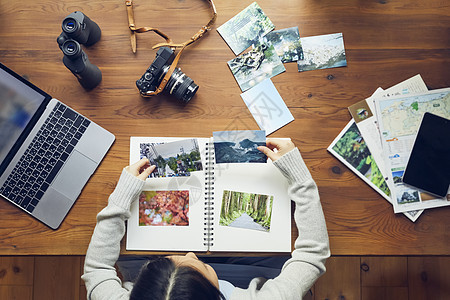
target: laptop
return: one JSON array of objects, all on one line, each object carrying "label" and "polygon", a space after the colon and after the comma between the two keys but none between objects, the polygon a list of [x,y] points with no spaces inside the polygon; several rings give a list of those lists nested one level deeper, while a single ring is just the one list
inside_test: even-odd
[{"label": "laptop", "polygon": [[5,199],[53,229],[58,228],[78,197],[87,182],[111,146],[115,139],[114,135],[38,88],[5,66],[0,63],[0,195]]}]

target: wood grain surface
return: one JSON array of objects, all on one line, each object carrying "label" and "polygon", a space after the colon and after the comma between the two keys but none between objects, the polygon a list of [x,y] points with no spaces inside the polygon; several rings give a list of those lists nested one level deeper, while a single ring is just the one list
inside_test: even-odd
[{"label": "wood grain surface", "polygon": [[[152,33],[137,34],[137,54],[131,52],[126,11],[124,1],[112,0],[94,1],[34,0],[12,1],[0,0],[0,61],[44,90],[115,134],[117,140],[89,182],[60,228],[53,231],[7,202],[0,199],[0,255],[44,254],[49,255],[84,255],[96,222],[96,214],[106,205],[108,196],[113,190],[122,168],[128,164],[130,136],[153,136],[210,137],[213,131],[259,129],[240,96],[241,92],[226,63],[235,56],[215,29],[248,6],[252,1],[216,1],[218,17],[212,31],[184,51],[178,66],[200,86],[196,96],[185,106],[164,94],[146,100],[138,94],[135,83],[154,59],[156,51],[151,46],[164,40]],[[343,32],[348,67],[298,73],[296,63],[285,64],[287,71],[271,79],[296,120],[274,133],[270,137],[290,137],[299,148],[318,186],[329,232],[332,255],[448,255],[450,251],[450,207],[427,210],[414,224],[401,214],[394,214],[390,204],[325,150],[350,119],[347,107],[371,95],[378,87],[387,88],[419,73],[430,89],[450,87],[450,6],[446,0],[370,0],[366,1],[346,0],[293,0],[279,1],[259,0],[259,4],[278,29],[298,26],[301,37]],[[101,84],[92,91],[86,92],[62,63],[62,54],[56,42],[64,17],[76,10],[82,11],[102,28],[101,41],[84,50],[91,62],[101,69],[103,77]],[[210,19],[209,8],[205,0],[139,1],[135,0],[135,25],[157,27],[177,42],[185,41]],[[292,240],[299,234],[294,230]]]}]

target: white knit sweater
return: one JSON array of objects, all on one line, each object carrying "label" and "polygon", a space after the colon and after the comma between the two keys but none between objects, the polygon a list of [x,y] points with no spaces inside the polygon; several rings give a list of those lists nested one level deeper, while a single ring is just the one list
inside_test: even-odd
[{"label": "white knit sweater", "polygon": [[[325,271],[325,262],[330,254],[327,230],[317,188],[297,148],[295,148],[273,163],[289,181],[288,193],[291,199],[295,203],[295,212],[294,216],[299,235],[295,242],[295,248],[290,259],[285,263],[279,276],[273,279],[254,278],[247,289],[235,288],[230,299],[301,299],[314,283]],[[114,266],[119,256],[120,248],[120,242],[125,233],[125,220],[129,219],[131,202],[137,199],[144,185],[143,181],[123,170],[116,188],[109,198],[108,205],[97,216],[97,223],[86,255],[83,278],[85,282],[89,299],[128,299],[133,285],[128,283],[122,284],[116,273]]]}]

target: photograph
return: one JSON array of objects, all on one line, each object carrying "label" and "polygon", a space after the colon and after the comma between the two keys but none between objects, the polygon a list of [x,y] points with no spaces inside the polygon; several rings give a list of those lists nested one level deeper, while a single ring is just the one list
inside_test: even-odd
[{"label": "photograph", "polygon": [[266,136],[269,135],[280,128],[294,120],[293,116],[278,92],[271,79],[267,79],[254,87],[241,94],[241,97],[252,114],[260,129],[266,131]]},{"label": "photograph", "polygon": [[394,184],[400,184],[404,181],[401,179],[403,178],[404,170],[400,170],[392,172],[392,176]]},{"label": "photograph", "polygon": [[331,149],[340,156],[354,168],[383,192],[390,197],[391,192],[384,178],[370,152],[355,123],[353,123]]},{"label": "photograph", "polygon": [[419,192],[416,190],[405,188],[402,189],[398,188],[397,193],[397,203],[400,204],[405,204],[417,202],[420,202]]},{"label": "photograph", "polygon": [[273,196],[241,192],[224,190],[222,200],[222,202],[219,225],[225,226],[269,232],[270,230],[273,201]]},{"label": "photograph", "polygon": [[229,67],[239,86],[243,92],[253,87],[268,78],[278,75],[286,70],[283,64],[277,54],[273,45],[259,44],[249,51],[227,62]]},{"label": "photograph", "polygon": [[264,130],[242,130],[240,131],[223,131],[213,132],[214,145],[215,159],[217,164],[226,163],[267,163],[267,157],[262,152],[257,149],[258,146],[266,146],[266,136]]},{"label": "photograph", "polygon": [[216,29],[234,53],[236,55],[238,55],[251,46],[253,42],[257,40],[275,28],[274,24],[271,21],[265,14],[259,5],[255,1],[246,8],[221,26]]},{"label": "photograph", "polygon": [[139,226],[189,226],[189,190],[181,190],[179,191],[143,191],[139,197]]},{"label": "photograph", "polygon": [[155,165],[157,166],[154,172],[149,177],[165,177],[190,176],[191,172],[203,170],[202,162],[198,144],[196,139],[187,139],[174,142],[157,144],[153,143],[140,143],[140,156],[141,158],[145,157],[149,159],[151,165]]},{"label": "photograph", "polygon": [[366,100],[364,100],[356,103],[348,107],[350,113],[357,124],[373,116],[373,114],[369,105]]},{"label": "photograph", "polygon": [[261,43],[269,44],[273,45],[277,54],[283,63],[294,62],[294,61],[303,60],[303,51],[299,34],[298,26],[289,28],[278,30],[270,32],[261,38]]},{"label": "photograph", "polygon": [[320,69],[342,67],[347,66],[346,57],[342,33],[337,33],[335,34],[321,35],[301,38],[301,42],[304,56],[303,60],[298,60],[298,72]]}]

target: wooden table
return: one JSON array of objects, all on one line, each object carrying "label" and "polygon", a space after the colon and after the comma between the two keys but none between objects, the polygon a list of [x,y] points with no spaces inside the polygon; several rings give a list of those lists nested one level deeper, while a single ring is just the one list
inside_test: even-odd
[{"label": "wooden table", "polygon": [[[252,1],[217,1],[218,18],[211,32],[184,52],[179,65],[201,87],[194,99],[185,107],[164,94],[147,100],[138,94],[135,83],[154,59],[156,51],[150,46],[163,41],[153,33],[138,34],[137,55],[131,52],[124,1],[111,0],[93,1],[68,1],[34,0],[12,1],[0,0],[0,61],[55,97],[61,100],[115,134],[116,141],[59,229],[55,232],[5,201],[0,201],[0,255],[50,254],[55,255],[84,255],[96,222],[95,215],[106,205],[108,196],[113,190],[122,168],[128,164],[130,136],[189,136],[210,137],[213,131],[259,129],[240,96],[241,92],[226,63],[235,56],[215,29],[249,5]],[[300,150],[318,185],[328,228],[332,255],[450,255],[450,207],[427,210],[414,224],[401,214],[394,214],[390,204],[325,150],[350,119],[347,107],[371,95],[378,87],[387,88],[419,73],[431,90],[450,86],[450,7],[439,0],[358,1],[354,0],[299,0],[277,1],[259,0],[259,4],[278,29],[298,26],[302,37],[343,32],[348,67],[298,73],[296,63],[286,64],[286,72],[271,79],[296,120],[274,133],[270,137],[291,137]],[[62,53],[56,43],[62,19],[75,10],[83,11],[102,28],[102,38],[98,43],[85,49],[90,61],[101,69],[103,76],[101,85],[87,93],[62,63]],[[177,42],[183,42],[194,34],[210,17],[207,2],[200,0],[172,1],[143,1],[135,0],[136,26],[156,26]],[[298,235],[294,230],[292,239]]]}]

